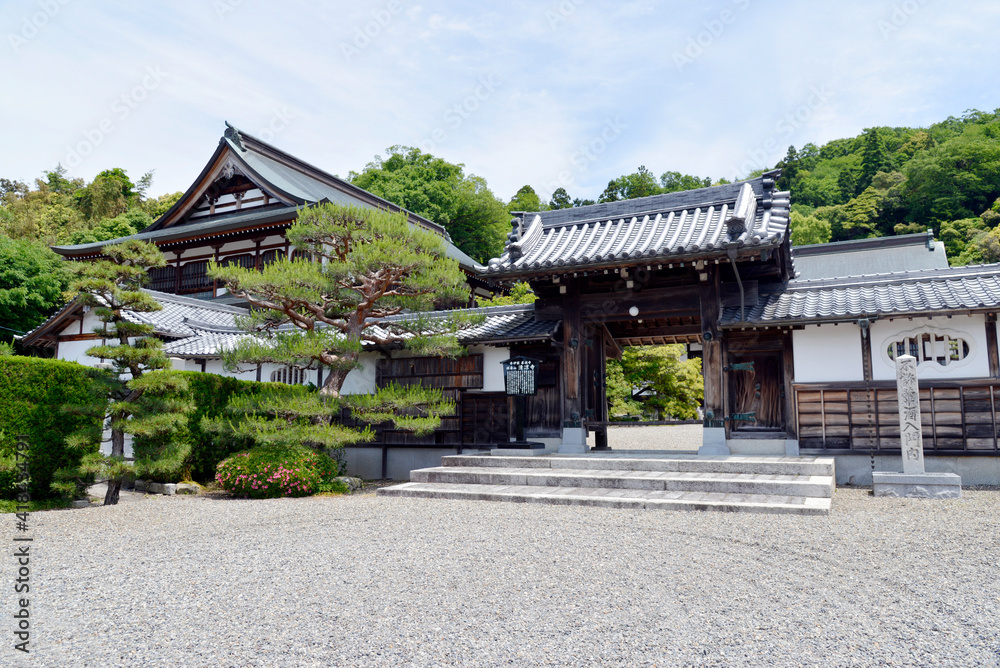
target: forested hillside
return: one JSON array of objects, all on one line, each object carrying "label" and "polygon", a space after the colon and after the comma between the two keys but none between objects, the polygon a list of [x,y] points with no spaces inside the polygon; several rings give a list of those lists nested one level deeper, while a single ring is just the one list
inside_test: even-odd
[{"label": "forested hillside", "polygon": [[[798,245],[927,231],[928,227],[945,242],[952,264],[1000,262],[1000,109],[990,113],[971,110],[959,118],[952,117],[926,128],[870,128],[854,138],[833,140],[821,146],[810,143],[797,150],[793,146],[776,166],[783,170],[778,187],[792,191],[792,239]],[[658,177],[643,165],[636,172],[613,179],[595,201],[604,202],[646,196],[728,182],[667,171]],[[524,186],[509,203],[509,210],[534,210],[593,204],[594,200],[573,198],[562,188],[557,189],[549,203],[543,203],[531,186]]]},{"label": "forested hillside", "polygon": [[918,232],[930,229],[945,242],[952,265],[1000,261],[1000,113],[1000,109],[990,113],[971,111],[959,118],[951,118],[924,129],[879,127],[868,129],[857,137],[832,141],[820,147],[808,143],[799,150],[790,147],[785,158],[777,166],[783,170],[778,186],[792,191],[793,213],[793,242],[813,243]]}]

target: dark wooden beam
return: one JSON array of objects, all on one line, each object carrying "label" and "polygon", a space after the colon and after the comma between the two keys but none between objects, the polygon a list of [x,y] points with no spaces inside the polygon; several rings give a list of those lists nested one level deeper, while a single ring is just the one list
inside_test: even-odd
[{"label": "dark wooden beam", "polygon": [[700,315],[703,346],[704,408],[707,415],[710,411],[716,420],[720,420],[725,416],[724,403],[723,343],[718,323],[720,314],[720,284],[718,266],[708,266],[706,279],[698,285],[699,291]]},{"label": "dark wooden beam", "polygon": [[616,339],[631,338],[656,337],[669,337],[673,336],[688,337],[701,335],[702,330],[700,325],[666,326],[654,326],[644,327],[641,325],[635,328],[617,328],[613,322],[608,329],[614,335]]},{"label": "dark wooden beam", "polygon": [[[638,291],[623,290],[601,293],[580,294],[580,307],[583,322],[606,322],[620,320],[632,320],[636,318],[650,319],[672,317],[699,317],[698,287],[693,285],[674,288],[652,289]],[[535,309],[537,317],[541,319],[554,319],[562,316],[561,309],[564,303],[561,296],[557,298],[540,298],[536,303]],[[559,284],[566,287],[572,284],[578,284],[578,279],[572,279]],[[639,316],[631,315],[630,310],[633,306],[638,310]]]},{"label": "dark wooden beam", "polygon": [[566,287],[566,291],[563,295],[562,324],[563,329],[562,364],[562,376],[563,410],[562,421],[571,420],[574,413],[578,420],[582,419],[583,413],[581,390],[582,351],[585,335],[580,309],[581,299],[578,281],[568,281]]},{"label": "dark wooden beam", "polygon": [[[622,359],[623,351],[616,341],[614,337],[609,330],[606,324],[601,324],[606,355],[618,360]],[[606,354],[610,348],[610,355]]]},{"label": "dark wooden beam", "polygon": [[793,337],[790,331],[783,334],[782,364],[783,370],[783,385],[782,390],[784,405],[784,414],[785,430],[788,438],[797,439],[797,417],[795,409],[794,372]]},{"label": "dark wooden beam", "polygon": [[1000,352],[998,352],[997,317],[997,313],[988,313],[986,319],[986,336],[990,375],[993,378],[1000,378]]},{"label": "dark wooden beam", "polygon": [[175,271],[174,294],[180,294],[181,276],[181,270],[182,268],[180,262],[183,250],[177,250],[175,253]]},{"label": "dark wooden beam", "polygon": [[872,352],[870,327],[868,328],[861,328],[860,333],[861,337],[863,369],[863,376],[865,381],[873,381],[872,368]]}]

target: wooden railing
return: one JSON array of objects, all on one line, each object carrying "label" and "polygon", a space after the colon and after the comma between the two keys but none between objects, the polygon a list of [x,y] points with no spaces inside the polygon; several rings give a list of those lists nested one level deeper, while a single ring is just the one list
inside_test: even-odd
[{"label": "wooden railing", "polygon": [[[872,382],[870,391],[864,383],[794,384],[797,431],[801,450],[831,453],[868,453],[873,445],[876,452],[892,453],[900,450],[898,409],[895,382]],[[920,381],[921,414],[925,453],[983,455],[999,453],[997,412],[1000,407],[1000,380],[977,379],[973,380]]]}]

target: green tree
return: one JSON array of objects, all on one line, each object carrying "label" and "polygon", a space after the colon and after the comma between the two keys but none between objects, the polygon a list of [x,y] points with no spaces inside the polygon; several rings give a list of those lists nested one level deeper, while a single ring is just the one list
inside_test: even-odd
[{"label": "green tree", "polygon": [[697,358],[682,360],[685,350],[682,344],[667,345],[625,349],[621,360],[608,360],[608,387],[609,413],[613,415],[640,409],[645,416],[657,419],[697,419],[697,408],[704,395],[704,386],[701,371],[701,360]]},{"label": "green tree", "polygon": [[464,165],[451,163],[411,147],[393,146],[388,149],[386,158],[377,157],[359,173],[351,172],[348,177],[352,183],[399,206],[444,226],[457,246],[476,260],[483,261],[500,254],[509,225],[509,216],[504,205],[488,188],[485,180],[477,176],[464,174]]},{"label": "green tree", "polygon": [[522,186],[508,204],[506,209],[510,212],[535,212],[542,211],[544,207],[538,195],[530,185]]},{"label": "green tree", "polygon": [[660,177],[660,185],[659,192],[666,193],[688,190],[712,186],[712,181],[710,177],[701,178],[673,171],[664,172]]},{"label": "green tree", "polygon": [[906,164],[903,170],[907,178],[905,192],[908,210],[907,219],[914,222],[930,222],[938,220],[951,220],[971,217],[984,210],[1000,195],[1000,136],[993,136],[992,126],[1000,127],[1000,122],[988,126],[972,125],[965,128],[962,134],[918,154]]},{"label": "green tree", "polygon": [[119,167],[100,172],[90,184],[74,193],[79,208],[88,219],[98,220],[115,217],[127,211],[135,200],[139,198],[140,194],[125,171]]},{"label": "green tree", "polygon": [[1000,227],[994,227],[993,229],[982,231],[974,235],[961,254],[951,260],[952,265],[963,265],[981,263],[995,263],[1000,262]]},{"label": "green tree", "polygon": [[631,174],[624,175],[610,181],[608,185],[599,198],[599,202],[610,202],[644,197],[657,194],[662,191],[656,177],[644,166],[640,166],[637,171]]},{"label": "green tree", "polygon": [[878,224],[881,213],[881,204],[884,196],[873,187],[869,186],[859,195],[848,202],[844,207],[843,231],[852,239],[868,238],[878,236]]},{"label": "green tree", "polygon": [[[945,246],[946,252],[952,265],[962,265],[994,260],[985,260],[982,251],[989,243],[984,237],[989,231],[981,218],[967,218],[943,222],[940,227],[939,237]],[[978,239],[982,243],[976,243]]]},{"label": "green tree", "polygon": [[183,196],[184,192],[178,191],[173,193],[162,195],[156,198],[146,199],[143,203],[143,209],[150,217],[154,221],[168,211]]},{"label": "green tree", "polygon": [[535,302],[537,297],[527,282],[517,282],[512,287],[509,294],[506,295],[498,294],[491,298],[478,300],[478,305],[482,307],[515,305],[520,304],[527,304]]},{"label": "green tree", "polygon": [[[365,343],[385,347],[403,345],[420,354],[450,356],[462,353],[455,332],[475,320],[427,313],[436,306],[450,306],[467,300],[467,286],[456,262],[448,258],[441,237],[408,224],[406,215],[373,209],[325,204],[302,210],[296,222],[286,234],[293,246],[310,253],[312,259],[279,260],[259,272],[210,263],[209,274],[223,281],[233,293],[258,309],[239,323],[251,334],[224,357],[230,369],[245,364],[273,363],[326,368],[328,372],[319,394],[296,390],[281,390],[239,400],[230,407],[242,415],[234,430],[261,443],[283,442],[291,433],[306,442],[329,448],[372,438],[370,432],[342,427],[334,419],[341,405],[349,405],[355,415],[371,423],[391,421],[399,428],[423,432],[433,430],[454,406],[437,391],[418,387],[384,388],[374,395],[340,396],[348,372],[359,367],[359,357]],[[382,320],[404,312],[412,314],[404,320]]]},{"label": "green tree", "polygon": [[861,171],[855,186],[855,192],[863,191],[871,185],[873,179],[878,172],[891,172],[893,167],[884,139],[879,128],[869,128],[864,131],[863,137],[864,143],[861,164]]},{"label": "green tree", "polygon": [[90,229],[77,231],[70,238],[70,244],[81,244],[92,243],[130,236],[147,227],[153,222],[149,214],[140,209],[131,209],[113,218],[102,220],[97,226]]},{"label": "green tree", "polygon": [[24,240],[13,240],[0,235],[0,339],[9,341],[13,333],[24,333],[36,327],[65,302],[63,294],[69,285],[70,278],[65,261],[40,243]]},{"label": "green tree", "polygon": [[573,202],[570,198],[565,188],[559,186],[553,193],[549,203],[549,208],[555,210],[565,208],[569,208],[573,206]]},{"label": "green tree", "polygon": [[807,216],[792,210],[790,221],[791,236],[792,244],[796,246],[811,244],[820,244],[829,242],[831,238],[831,226],[829,221],[812,216]]},{"label": "green tree", "polygon": [[781,162],[776,165],[777,168],[781,169],[781,173],[777,181],[777,185],[780,190],[792,190],[793,184],[797,184],[799,174],[801,167],[798,155],[794,146],[792,145],[788,147],[786,155]]},{"label": "green tree", "polygon": [[[94,330],[105,343],[88,348],[87,356],[107,360],[110,367],[101,377],[101,393],[93,405],[79,410],[104,416],[98,427],[77,432],[66,441],[70,447],[87,452],[78,469],[58,471],[52,488],[68,496],[77,493],[81,480],[90,474],[108,479],[105,505],[117,504],[123,478],[139,469],[160,467],[168,460],[178,467],[190,450],[183,436],[189,404],[182,398],[188,387],[182,373],[172,372],[161,341],[153,336],[153,325],[129,319],[126,313],[149,313],[163,308],[141,287],[147,282],[149,269],[165,266],[166,261],[155,245],[146,242],[131,241],[102,248],[106,260],[73,264],[76,279],[71,289],[81,303],[92,309],[102,324]],[[125,433],[157,446],[137,454],[139,460],[133,464],[124,459]],[[107,456],[89,450],[102,439],[105,423],[110,430],[111,454]]]}]

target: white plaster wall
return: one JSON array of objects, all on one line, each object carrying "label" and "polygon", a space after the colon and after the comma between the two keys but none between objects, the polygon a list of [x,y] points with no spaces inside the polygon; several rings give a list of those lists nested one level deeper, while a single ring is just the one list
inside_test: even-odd
[{"label": "white plaster wall", "polygon": [[[249,240],[242,241],[225,243],[220,250],[220,254],[229,254],[241,251],[254,250],[256,247],[256,243]],[[191,255],[199,254],[203,254],[203,251],[199,249],[198,251],[192,251]],[[215,251],[208,246],[206,251],[214,254]]]},{"label": "white plaster wall", "polygon": [[505,392],[503,373],[502,362],[510,358],[509,348],[478,345],[468,347],[469,354],[483,354],[483,385],[482,392]]},{"label": "white plaster wall", "polygon": [[989,366],[986,342],[986,326],[985,315],[947,317],[882,320],[875,321],[871,326],[873,379],[878,380],[895,380],[895,365],[886,355],[887,344],[906,332],[929,331],[961,337],[968,343],[970,348],[968,357],[964,360],[944,366],[937,363],[925,362],[918,365],[918,379],[977,378],[989,376]]},{"label": "white plaster wall", "polygon": [[102,342],[98,339],[96,340],[72,341],[67,341],[59,342],[58,349],[58,358],[62,360],[73,361],[78,362],[86,366],[93,366],[101,361],[99,359],[90,357],[85,354],[86,350]]},{"label": "white plaster wall", "polygon": [[362,368],[353,370],[349,373],[344,382],[342,390],[342,394],[374,394],[376,390],[376,363],[380,356],[376,353],[363,353],[359,359]]},{"label": "white plaster wall", "polygon": [[201,369],[194,361],[175,357],[170,357],[169,359],[171,363],[171,369],[177,371],[197,371]]},{"label": "white plaster wall", "polygon": [[860,328],[855,324],[847,323],[837,325],[829,324],[814,326],[807,326],[801,330],[794,330],[792,334],[793,340],[794,380],[799,383],[864,381]]}]

